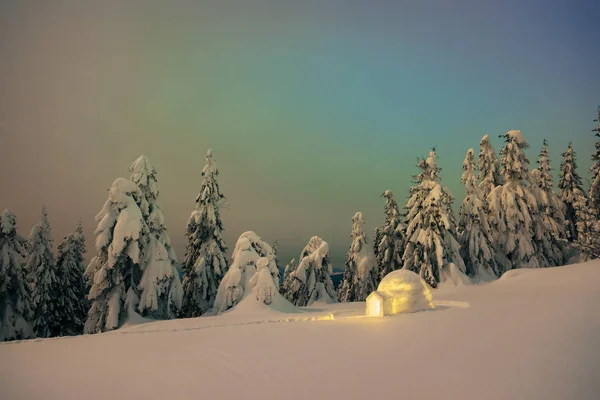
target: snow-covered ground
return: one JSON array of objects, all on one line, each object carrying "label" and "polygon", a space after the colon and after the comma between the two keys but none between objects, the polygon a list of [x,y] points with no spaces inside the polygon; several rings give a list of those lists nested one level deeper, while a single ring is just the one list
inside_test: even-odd
[{"label": "snow-covered ground", "polygon": [[281,302],[270,309],[247,300],[221,316],[135,324],[107,334],[6,343],[0,344],[0,398],[5,399],[146,399],[384,399],[576,399],[598,399],[600,395],[600,260],[583,264],[539,270],[514,270],[492,283],[478,286],[444,287],[434,291],[437,308],[430,311],[379,318],[364,318],[364,303],[313,306],[300,312]]}]

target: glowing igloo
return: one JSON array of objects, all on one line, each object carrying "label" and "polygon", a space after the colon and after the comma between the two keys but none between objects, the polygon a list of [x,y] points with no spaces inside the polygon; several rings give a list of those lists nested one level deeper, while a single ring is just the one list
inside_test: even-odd
[{"label": "glowing igloo", "polygon": [[379,285],[378,290],[370,294],[366,300],[366,316],[379,317],[401,313],[409,313],[434,308],[432,294],[426,282],[417,274],[411,271],[405,270],[398,270],[392,272],[385,276]]}]

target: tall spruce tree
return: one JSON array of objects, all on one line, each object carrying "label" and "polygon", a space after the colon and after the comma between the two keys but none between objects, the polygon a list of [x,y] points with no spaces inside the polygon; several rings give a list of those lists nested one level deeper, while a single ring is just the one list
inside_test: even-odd
[{"label": "tall spruce tree", "polygon": [[[284,271],[282,279],[282,283],[286,281],[288,278],[291,272],[293,272],[296,268],[297,267],[295,258],[292,258],[292,259],[289,264],[287,264],[284,270]],[[283,283],[280,287],[280,291],[283,291]]]},{"label": "tall spruce tree", "polygon": [[490,209],[492,223],[498,230],[496,253],[500,268],[500,274],[510,269],[523,268],[536,268],[544,266],[538,259],[537,249],[534,240],[534,222],[538,212],[538,207],[535,197],[527,183],[530,175],[528,168],[529,161],[524,151],[530,145],[525,141],[520,130],[512,130],[501,136],[504,140],[505,144],[500,153],[503,178],[505,183],[501,186],[496,187],[490,194],[488,201]]},{"label": "tall spruce tree", "polygon": [[9,209],[5,209],[0,216],[0,341],[6,341],[32,338],[34,333],[30,322],[32,318],[32,311],[30,300],[29,286],[23,268],[26,255],[26,241],[16,232],[16,217]]},{"label": "tall spruce tree", "polygon": [[457,240],[456,223],[451,209],[453,198],[448,189],[442,186],[440,182],[440,169],[437,165],[435,148],[431,150],[428,158],[419,160],[418,165],[421,171],[415,178],[416,185],[410,189],[411,196],[406,205],[407,217],[406,245],[403,257],[404,263],[403,268],[417,272],[431,286],[435,288],[441,282],[448,280],[457,283],[466,279],[464,262],[459,253],[459,244]]},{"label": "tall spruce tree", "polygon": [[225,253],[227,249],[222,235],[223,228],[220,216],[220,208],[225,197],[220,190],[218,179],[219,172],[211,150],[207,151],[205,166],[202,171],[203,182],[199,193],[196,199],[196,208],[192,213],[188,221],[186,235],[187,241],[185,259],[183,265],[184,272],[182,313],[183,317],[194,317],[202,315],[213,306],[220,283],[228,268]]},{"label": "tall spruce tree", "polygon": [[83,227],[80,220],[75,232],[68,235],[58,247],[57,263],[59,280],[61,284],[62,292],[59,302],[59,306],[61,318],[59,336],[68,336],[82,334],[88,309],[85,297],[85,285],[83,277],[85,268],[83,262],[83,256],[85,252],[85,240],[83,234]]},{"label": "tall spruce tree", "polygon": [[477,184],[475,153],[471,148],[467,153],[463,165],[463,173],[460,181],[465,185],[466,194],[460,210],[459,225],[459,240],[461,247],[461,254],[465,263],[466,271],[475,281],[490,281],[497,277],[498,266],[495,260],[491,231],[487,220],[486,203],[482,198],[480,190]]},{"label": "tall spruce tree", "polygon": [[345,265],[344,278],[338,292],[338,298],[340,302],[346,302],[365,301],[368,295],[376,290],[378,282],[378,273],[377,262],[371,248],[368,246],[367,239],[364,229],[364,221],[362,213],[358,212],[353,217],[352,231],[351,235],[352,241],[346,257]]},{"label": "tall spruce tree", "polygon": [[386,190],[382,195],[385,199],[384,213],[385,217],[384,224],[376,229],[374,248],[379,270],[379,275],[377,283],[384,277],[391,272],[402,268],[402,256],[404,251],[405,233],[406,227],[402,220],[402,216],[390,190]]},{"label": "tall spruce tree", "polygon": [[560,200],[554,191],[554,183],[548,150],[548,144],[545,139],[538,160],[538,167],[532,171],[532,188],[535,195],[539,209],[536,224],[535,238],[538,243],[538,247],[542,252],[544,258],[549,266],[557,266],[564,265],[566,261],[566,237],[565,224],[566,220],[564,215],[565,207],[564,203]]},{"label": "tall spruce tree", "polygon": [[569,240],[584,253],[591,256],[596,243],[598,239],[596,230],[597,220],[593,215],[588,197],[583,189],[581,177],[577,173],[576,154],[570,143],[568,147],[562,155],[562,159],[559,180],[559,198],[562,200],[566,207],[565,215],[568,222]]},{"label": "tall spruce tree", "polygon": [[146,199],[136,184],[127,179],[119,178],[113,182],[103,207],[96,217],[98,225],[95,231],[96,239],[95,243],[98,254],[88,264],[85,274],[91,284],[89,295],[90,307],[84,329],[84,333],[96,333],[116,329],[129,317],[135,315],[141,293],[139,286],[142,275],[140,263],[144,256],[144,239],[148,237],[149,231],[141,211],[147,208]]},{"label": "tall spruce tree", "polygon": [[165,319],[171,316],[170,307],[171,289],[178,286],[179,275],[175,267],[176,257],[174,250],[171,245],[159,199],[159,190],[156,170],[145,155],[141,155],[130,167],[130,180],[136,184],[145,198],[144,206],[141,210],[149,232],[148,237],[143,240],[145,250],[140,267],[143,272],[140,283],[143,290],[138,308],[142,315],[160,319]]},{"label": "tall spruce tree", "polygon": [[31,297],[33,309],[33,328],[37,337],[48,337],[57,336],[60,332],[61,315],[59,301],[62,291],[58,277],[56,260],[53,252],[50,226],[45,208],[43,207],[41,213],[41,221],[33,227],[29,239],[28,247],[29,251],[26,268],[29,274],[29,280],[31,287]]},{"label": "tall spruce tree", "polygon": [[598,116],[594,121],[598,125],[591,131],[595,132],[595,136],[599,138],[598,139],[595,145],[595,151],[592,156],[592,165],[590,169],[592,175],[591,179],[592,179],[590,187],[589,196],[591,203],[592,208],[597,218],[600,218],[600,107],[598,107]]},{"label": "tall spruce tree", "polygon": [[479,188],[482,199],[486,199],[493,190],[504,183],[499,160],[493,147],[490,141],[489,135],[485,135],[480,142],[480,148],[478,164],[479,177]]}]

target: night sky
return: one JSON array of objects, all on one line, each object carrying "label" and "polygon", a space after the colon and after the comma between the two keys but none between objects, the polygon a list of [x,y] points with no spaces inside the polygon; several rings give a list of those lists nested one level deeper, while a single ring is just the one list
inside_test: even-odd
[{"label": "night sky", "polygon": [[110,184],[118,177],[128,177],[128,166],[144,152],[158,170],[163,211],[179,260],[183,259],[185,226],[199,188],[206,150],[212,147],[221,172],[221,187],[228,200],[222,214],[227,245],[232,249],[239,234],[252,229],[268,241],[280,240],[282,264],[298,255],[310,237],[317,234],[330,243],[335,267],[343,267],[354,212],[363,211],[371,240],[374,227],[383,221],[383,190],[391,189],[402,206],[406,200],[417,158],[437,146],[443,181],[462,202],[461,167],[465,152],[489,133],[498,151],[501,144],[497,136],[511,129],[520,129],[533,147],[528,153],[534,162],[544,137],[548,139],[554,168],[558,167],[561,152],[571,140],[579,156],[579,173],[587,179],[594,138],[591,131],[600,97],[600,31],[595,1],[250,1],[96,1],[0,1],[0,209],[11,208],[16,213],[20,232],[25,236],[38,220],[42,203],[47,207],[55,241],[62,239],[83,217],[88,243],[88,257],[95,254],[93,243],[94,217],[105,201]]}]

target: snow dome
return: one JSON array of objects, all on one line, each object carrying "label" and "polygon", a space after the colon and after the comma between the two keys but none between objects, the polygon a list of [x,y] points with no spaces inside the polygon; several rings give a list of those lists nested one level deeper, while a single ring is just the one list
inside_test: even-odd
[{"label": "snow dome", "polygon": [[379,285],[378,290],[370,294],[366,300],[366,316],[379,317],[401,313],[409,313],[434,308],[432,294],[426,282],[417,274],[408,270],[398,270],[392,272],[385,276]]}]

